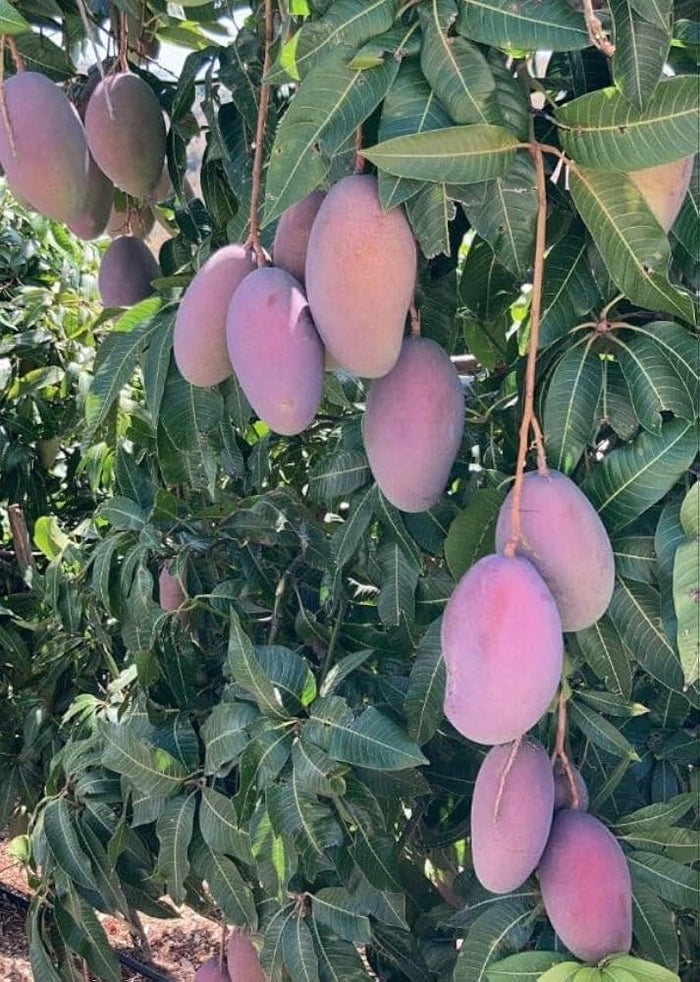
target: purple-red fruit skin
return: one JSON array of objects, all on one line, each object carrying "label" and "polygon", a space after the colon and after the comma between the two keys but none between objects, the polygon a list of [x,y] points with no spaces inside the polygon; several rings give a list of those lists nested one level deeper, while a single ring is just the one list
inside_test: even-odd
[{"label": "purple-red fruit skin", "polygon": [[437,502],[445,488],[462,436],[464,424],[464,399],[458,374],[448,355],[436,342],[426,338],[407,338],[403,343],[398,362],[388,374],[372,382],[369,388],[363,425],[363,439],[372,473],[385,497],[400,510],[413,513],[425,511]]},{"label": "purple-red fruit skin", "polygon": [[169,612],[174,611],[179,609],[186,599],[186,594],[179,577],[170,572],[167,566],[162,566],[159,576],[159,595],[160,605],[163,610]]},{"label": "purple-red fruit skin", "polygon": [[[573,809],[573,797],[570,782],[559,760],[554,769],[554,783],[555,793],[554,806],[555,810],[566,808]],[[572,767],[572,774],[578,795],[576,810],[587,811],[589,804],[589,793],[585,782],[578,768]]]},{"label": "purple-red fruit skin", "polygon": [[114,195],[114,186],[107,176],[103,173],[90,154],[88,170],[86,195],[79,215],[67,223],[72,232],[82,239],[89,240],[97,238],[103,234],[107,227],[112,207]]},{"label": "purple-red fruit skin", "polygon": [[546,711],[557,689],[563,665],[563,643],[560,618],[554,601],[546,585],[533,566],[524,559],[490,555],[481,559],[463,575],[452,594],[443,615],[441,632],[442,650],[447,672],[447,681],[444,708],[447,718],[458,731],[474,742],[493,745],[510,742],[529,730]]},{"label": "purple-red fruit skin", "polygon": [[231,933],[227,946],[227,955],[228,973],[230,982],[266,982],[266,977],[261,967],[257,950],[250,938],[242,932],[234,929]]},{"label": "purple-red fruit skin", "polygon": [[315,328],[301,284],[284,271],[267,266],[250,273],[235,291],[227,315],[226,329],[229,355],[237,378],[254,411],[275,432],[287,435],[298,434],[312,422],[321,400],[324,375],[324,348]]},{"label": "purple-red fruit skin", "polygon": [[626,858],[616,839],[602,823],[588,813],[565,809],[556,813],[548,842],[539,867],[539,879],[545,909],[553,928],[569,950],[582,960],[594,963],[611,954],[630,951],[632,939],[632,894],[630,873]]},{"label": "purple-red fruit skin", "polygon": [[522,885],[537,865],[545,847],[553,818],[554,796],[554,782],[550,760],[544,747],[537,741],[524,738],[519,746],[503,783],[503,791],[496,809],[500,785],[514,746],[510,744],[493,747],[482,762],[474,788],[471,811],[471,849],[476,876],[484,887],[494,893],[507,893]]},{"label": "purple-red fruit skin", "polygon": [[[4,80],[3,95],[6,113],[0,114],[0,159],[10,187],[15,195],[46,216],[66,223],[77,220],[81,214],[88,190],[89,151],[82,123],[77,112],[61,89],[44,75],[36,72],[24,71]],[[11,125],[8,133],[6,118]]]},{"label": "purple-red fruit skin", "polygon": [[[532,562],[548,585],[558,606],[564,631],[579,631],[595,623],[607,609],[614,589],[615,568],[613,550],[607,533],[595,509],[577,485],[561,472],[550,470],[548,477],[532,471],[525,474],[522,489],[520,515],[521,537],[515,552]],[[511,536],[513,492],[511,491],[501,507],[496,528],[496,549],[502,553]]]},{"label": "purple-red fruit skin", "polygon": [[399,356],[406,318],[414,293],[417,268],[417,253],[413,234],[401,207],[382,212],[376,177],[369,175],[353,175],[342,179],[329,191],[316,216],[308,243],[305,276],[306,289],[313,318],[325,346],[341,367],[353,374],[368,378],[381,377],[391,370]]},{"label": "purple-red fruit skin", "polygon": [[273,247],[273,262],[276,267],[283,269],[304,285],[307,250],[312,226],[319,209],[327,193],[322,190],[315,190],[287,209],[281,216],[277,226]]},{"label": "purple-red fruit skin", "polygon": [[226,970],[219,967],[219,960],[217,956],[212,956],[197,969],[194,976],[194,982],[230,982],[230,976]]},{"label": "purple-red fruit skin", "polygon": [[104,307],[127,307],[139,302],[153,293],[152,281],[160,275],[160,269],[153,255],[143,241],[133,236],[120,236],[114,240],[103,255],[98,275],[98,287]]},{"label": "purple-red fruit skin", "polygon": [[226,336],[226,318],[232,296],[243,279],[257,267],[251,250],[233,243],[220,249],[208,258],[190,283],[181,301],[175,322],[173,346],[175,360],[181,375],[192,384],[205,387],[218,384],[232,374]]},{"label": "purple-red fruit skin", "polygon": [[85,128],[90,149],[98,164],[118,188],[137,198],[147,197],[156,187],[161,177],[166,148],[166,130],[160,105],[154,91],[138,76],[128,72],[122,72],[105,78],[98,84],[89,101],[85,116]]}]

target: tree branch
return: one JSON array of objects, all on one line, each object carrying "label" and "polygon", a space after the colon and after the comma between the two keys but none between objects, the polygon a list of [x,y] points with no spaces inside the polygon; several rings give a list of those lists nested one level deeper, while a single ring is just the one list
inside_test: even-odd
[{"label": "tree branch", "polygon": [[259,267],[265,266],[267,261],[260,239],[259,204],[260,200],[264,154],[264,138],[270,98],[270,85],[265,80],[270,68],[270,49],[273,38],[273,17],[272,0],[264,0],[264,40],[263,79],[261,85],[257,121],[250,208],[250,230],[247,244],[253,249]]}]

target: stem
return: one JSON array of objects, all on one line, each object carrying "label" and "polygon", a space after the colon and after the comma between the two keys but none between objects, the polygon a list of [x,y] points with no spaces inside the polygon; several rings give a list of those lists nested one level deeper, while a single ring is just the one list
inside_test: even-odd
[{"label": "stem", "polygon": [[275,590],[275,595],[268,637],[268,644],[273,645],[280,621],[280,609],[287,583],[287,572],[280,577]]},{"label": "stem", "polygon": [[364,169],[365,162],[365,158],[362,153],[363,139],[363,134],[362,127],[360,124],[355,131],[355,153],[354,174],[362,174]]},{"label": "stem", "polygon": [[19,159],[13,131],[5,99],[4,80],[4,51],[6,36],[0,34],[0,113],[2,117],[4,127],[7,133],[13,156],[17,161]]},{"label": "stem", "polygon": [[615,45],[610,42],[604,30],[600,21],[594,12],[593,7],[592,0],[583,0],[583,9],[586,26],[589,37],[593,46],[597,47],[601,52],[609,58],[612,58],[615,53]]},{"label": "stem", "polygon": [[537,454],[537,463],[539,474],[548,475],[542,433],[534,412],[534,402],[537,354],[539,342],[539,334],[546,239],[546,214],[547,202],[544,166],[542,150],[538,144],[532,143],[528,147],[535,163],[538,205],[533,286],[530,316],[530,331],[525,379],[525,387],[523,411],[519,435],[519,443],[511,511],[512,525],[511,536],[504,551],[505,556],[514,556],[520,537],[520,511],[525,464],[529,445],[529,434],[532,427]]},{"label": "stem", "polygon": [[256,132],[256,138],[253,168],[250,210],[250,231],[247,243],[254,251],[258,267],[266,266],[266,257],[260,241],[259,203],[260,199],[266,122],[270,98],[270,84],[264,81],[270,69],[270,49],[273,38],[273,19],[272,0],[264,0],[264,42],[263,79],[261,83]]},{"label": "stem", "polygon": [[128,57],[128,36],[127,15],[123,11],[119,13],[119,48],[118,59],[121,70],[125,72],[129,72]]},{"label": "stem", "polygon": [[8,512],[16,558],[23,577],[28,569],[36,567],[32,551],[31,540],[24,515],[21,506],[16,503],[9,505]]},{"label": "stem", "polygon": [[15,39],[12,35],[8,35],[7,40],[10,50],[15,68],[17,73],[23,72],[25,69],[25,63],[18,50]]},{"label": "stem", "polygon": [[569,784],[571,795],[571,809],[577,810],[581,801],[574,777],[570,761],[565,749],[565,742],[567,723],[567,715],[566,698],[562,687],[559,697],[556,740],[555,749],[551,759],[553,764],[560,760]]},{"label": "stem", "polygon": [[512,768],[524,737],[522,735],[513,742],[509,756],[499,782],[499,786],[495,803],[493,817],[494,823],[497,822],[507,779]]},{"label": "stem", "polygon": [[324,662],[319,688],[323,683],[330,669],[335,648],[336,647],[341,625],[344,617],[347,603],[344,598],[339,601],[338,611]]}]

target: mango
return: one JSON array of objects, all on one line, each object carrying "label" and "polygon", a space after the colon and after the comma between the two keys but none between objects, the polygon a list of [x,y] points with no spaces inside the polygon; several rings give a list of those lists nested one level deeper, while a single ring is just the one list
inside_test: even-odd
[{"label": "mango", "polygon": [[227,945],[227,957],[228,973],[230,982],[265,982],[266,977],[261,967],[257,949],[249,937],[240,930],[235,929],[231,932]]},{"label": "mango", "polygon": [[[555,794],[554,807],[556,811],[562,808],[573,809],[573,797],[570,782],[559,760],[557,760],[554,769],[554,780]],[[589,804],[589,795],[586,783],[578,769],[572,766],[571,769],[574,782],[578,795],[577,810],[587,811]]]},{"label": "mango", "polygon": [[691,181],[694,163],[694,154],[684,158],[660,165],[628,172],[628,176],[640,191],[651,211],[666,232],[670,231],[681,208]]},{"label": "mango", "polygon": [[160,267],[151,252],[141,239],[131,236],[120,236],[114,240],[103,255],[98,275],[98,288],[104,307],[128,307],[144,299],[153,292],[152,281],[160,275]]},{"label": "mango", "polygon": [[225,967],[220,967],[218,956],[212,956],[197,969],[194,976],[194,982],[230,982],[230,977]]},{"label": "mango", "polygon": [[326,196],[326,192],[322,190],[315,190],[286,210],[279,219],[273,245],[273,261],[276,267],[283,269],[295,278],[303,285],[305,280],[305,269],[308,244],[312,226],[320,207]]},{"label": "mango", "polygon": [[69,228],[79,237],[86,240],[91,240],[100,237],[106,230],[112,206],[114,194],[114,187],[111,181],[103,173],[90,154],[89,160],[86,195],[79,215],[67,222]]}]

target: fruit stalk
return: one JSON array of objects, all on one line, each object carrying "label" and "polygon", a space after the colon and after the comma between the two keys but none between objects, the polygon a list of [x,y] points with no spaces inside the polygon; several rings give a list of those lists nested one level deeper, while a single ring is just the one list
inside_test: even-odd
[{"label": "fruit stalk", "polygon": [[0,33],[0,112],[3,124],[8,136],[8,140],[14,157],[18,159],[17,149],[13,131],[9,117],[7,106],[5,99],[4,80],[4,51],[6,35]]},{"label": "fruit stalk", "polygon": [[542,148],[536,143],[530,143],[529,148],[535,164],[538,207],[537,218],[533,286],[530,314],[530,330],[525,378],[525,388],[522,419],[519,434],[519,444],[513,493],[511,537],[504,550],[504,555],[513,557],[520,538],[520,509],[525,462],[529,445],[529,434],[532,427],[537,454],[538,471],[545,476],[548,472],[546,462],[542,432],[534,412],[536,362],[538,350],[545,249],[546,245],[546,214],[547,204],[545,178]]},{"label": "fruit stalk", "polygon": [[18,50],[15,39],[12,35],[7,35],[7,41],[15,68],[18,73],[25,70],[25,64],[23,59]]},{"label": "fruit stalk", "polygon": [[266,266],[266,257],[260,241],[259,207],[264,149],[264,137],[270,97],[270,85],[265,80],[270,68],[270,50],[273,39],[273,17],[272,0],[264,0],[264,46],[263,69],[256,132],[256,139],[252,178],[250,213],[250,233],[246,244],[254,250],[258,267]]},{"label": "fruit stalk", "polygon": [[567,717],[566,698],[562,687],[559,696],[555,750],[552,756],[552,765],[556,763],[558,758],[561,762],[571,791],[571,808],[576,811],[579,807],[580,799],[578,787],[575,780],[571,764],[565,748],[565,741],[567,726]]},{"label": "fruit stalk", "polygon": [[363,131],[361,125],[356,128],[355,135],[355,153],[354,174],[360,174],[364,172],[365,158],[362,153],[363,141]]}]

